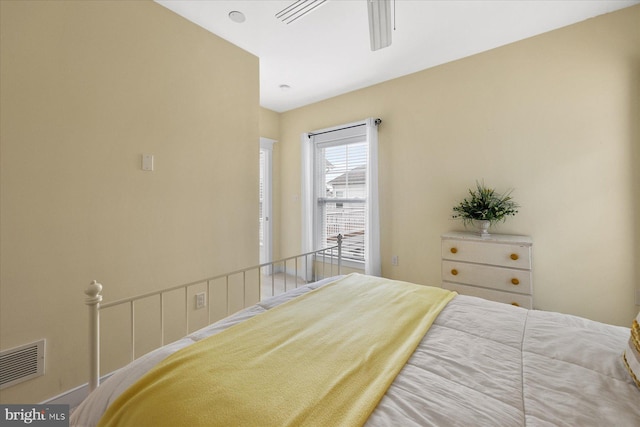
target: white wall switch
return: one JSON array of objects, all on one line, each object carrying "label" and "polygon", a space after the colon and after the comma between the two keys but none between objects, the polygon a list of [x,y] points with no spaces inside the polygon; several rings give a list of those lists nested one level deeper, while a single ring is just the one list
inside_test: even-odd
[{"label": "white wall switch", "polygon": [[391,260],[391,264],[394,266],[398,266],[399,264],[399,260],[397,255],[393,255]]},{"label": "white wall switch", "polygon": [[143,154],[142,157],[142,170],[145,171],[153,171],[154,169],[154,156],[151,154]]}]

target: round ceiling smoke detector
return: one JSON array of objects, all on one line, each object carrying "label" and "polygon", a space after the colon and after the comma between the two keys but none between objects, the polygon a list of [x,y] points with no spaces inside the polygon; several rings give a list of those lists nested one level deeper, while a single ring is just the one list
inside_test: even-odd
[{"label": "round ceiling smoke detector", "polygon": [[237,23],[241,23],[245,22],[246,18],[244,14],[242,12],[236,11],[230,11],[228,15],[231,20]]},{"label": "round ceiling smoke detector", "polygon": [[278,86],[280,87],[279,88],[283,91],[287,91],[291,89],[292,88],[288,85],[286,84],[282,84]]}]

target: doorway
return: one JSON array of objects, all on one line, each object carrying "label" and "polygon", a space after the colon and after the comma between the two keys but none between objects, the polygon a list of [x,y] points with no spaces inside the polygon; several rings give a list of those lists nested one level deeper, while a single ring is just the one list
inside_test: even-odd
[{"label": "doorway", "polygon": [[259,228],[260,264],[272,261],[272,222],[271,218],[272,214],[272,168],[273,146],[274,140],[260,137],[260,149],[259,210]]}]

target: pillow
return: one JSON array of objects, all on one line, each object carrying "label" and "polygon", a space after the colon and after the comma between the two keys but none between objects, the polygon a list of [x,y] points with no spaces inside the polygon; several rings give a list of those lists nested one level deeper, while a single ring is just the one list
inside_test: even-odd
[{"label": "pillow", "polygon": [[623,360],[631,376],[640,389],[640,312],[634,320],[631,327],[631,334],[628,346],[623,354]]}]

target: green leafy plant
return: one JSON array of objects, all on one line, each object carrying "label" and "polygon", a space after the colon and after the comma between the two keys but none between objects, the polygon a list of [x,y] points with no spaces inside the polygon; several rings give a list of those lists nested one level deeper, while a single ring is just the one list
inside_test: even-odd
[{"label": "green leafy plant", "polygon": [[475,220],[486,220],[493,224],[500,221],[504,221],[506,217],[515,215],[518,211],[519,205],[515,203],[510,195],[512,191],[512,189],[502,194],[497,193],[494,189],[487,187],[482,183],[476,181],[476,190],[468,189],[469,197],[466,198],[457,205],[452,208],[454,212],[452,216],[455,219],[460,219],[464,222],[465,226]]}]

